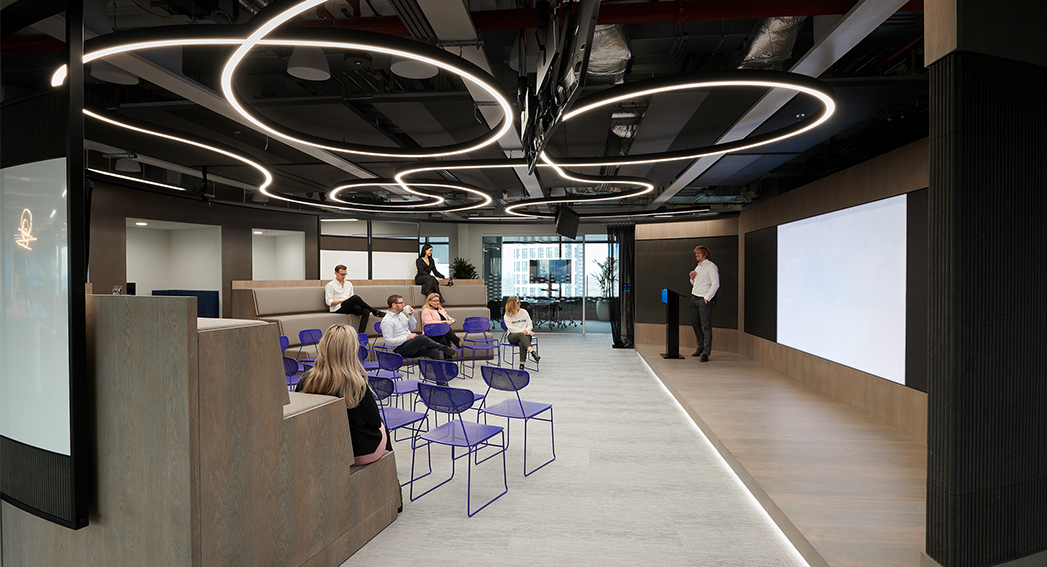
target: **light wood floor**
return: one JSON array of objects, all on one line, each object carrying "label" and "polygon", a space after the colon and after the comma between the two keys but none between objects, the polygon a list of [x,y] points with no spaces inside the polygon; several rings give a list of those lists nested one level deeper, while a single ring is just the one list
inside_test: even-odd
[{"label": "light wood floor", "polygon": [[636,350],[691,416],[812,566],[919,566],[925,533],[926,446],[925,444],[735,353],[715,353],[707,364],[689,356],[684,360],[664,360],[658,355],[665,347],[640,344]]}]

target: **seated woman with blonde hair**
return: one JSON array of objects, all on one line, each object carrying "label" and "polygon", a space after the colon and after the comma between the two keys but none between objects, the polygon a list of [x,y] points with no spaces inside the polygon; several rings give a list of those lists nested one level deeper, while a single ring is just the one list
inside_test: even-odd
[{"label": "seated woman with blonde hair", "polygon": [[[454,324],[456,320],[448,315],[441,305],[441,299],[439,293],[430,293],[427,297],[421,311],[421,320],[423,327],[428,324],[446,322],[449,326]],[[452,328],[447,333],[441,336],[433,336],[434,339],[443,339],[444,344],[448,341],[457,348],[461,349],[461,342]]]},{"label": "seated woman with blonde hair", "polygon": [[318,354],[313,368],[307,371],[296,387],[296,391],[334,396],[344,398],[347,409],[350,433],[356,465],[367,464],[378,460],[391,445],[374,396],[367,381],[366,375],[358,356],[359,343],[356,331],[347,325],[332,325],[324,333],[318,344]]},{"label": "seated woman with blonde hair", "polygon": [[540,361],[540,357],[531,344],[531,339],[534,335],[532,322],[527,311],[521,308],[518,298],[514,296],[507,298],[505,306],[505,314],[503,318],[508,334],[507,338],[508,342],[519,346],[520,361],[519,368],[523,371],[527,353],[531,354],[532,359],[536,362]]}]

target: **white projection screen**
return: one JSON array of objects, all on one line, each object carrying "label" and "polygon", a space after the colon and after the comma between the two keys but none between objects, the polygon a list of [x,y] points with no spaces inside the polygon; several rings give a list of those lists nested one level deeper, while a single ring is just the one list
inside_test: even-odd
[{"label": "white projection screen", "polygon": [[778,226],[777,342],[796,349],[899,383],[905,384],[906,303],[906,195],[887,199]]}]

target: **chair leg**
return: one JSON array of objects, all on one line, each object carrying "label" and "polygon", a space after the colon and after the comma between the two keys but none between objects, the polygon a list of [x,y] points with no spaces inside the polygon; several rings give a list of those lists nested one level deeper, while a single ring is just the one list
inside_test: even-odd
[{"label": "chair leg", "polygon": [[[502,436],[501,452],[503,463],[503,491],[490,500],[486,503],[475,510],[471,510],[471,479],[472,459],[468,459],[467,506],[467,515],[471,517],[507,493],[508,488],[507,484],[506,451],[506,438],[505,431],[499,432]],[[491,443],[488,441],[483,443],[485,446]],[[471,453],[474,449],[469,448]],[[475,450],[479,449],[478,445]]]},{"label": "chair leg", "polygon": [[[550,415],[548,420],[540,418],[534,417],[524,420],[524,453],[523,460],[524,476],[526,477],[547,465],[556,459],[555,450],[555,443],[553,414],[551,406],[548,411]],[[551,442],[552,458],[529,472],[527,469],[527,446],[528,422],[531,418],[540,421],[547,421],[550,425],[550,438]]]}]

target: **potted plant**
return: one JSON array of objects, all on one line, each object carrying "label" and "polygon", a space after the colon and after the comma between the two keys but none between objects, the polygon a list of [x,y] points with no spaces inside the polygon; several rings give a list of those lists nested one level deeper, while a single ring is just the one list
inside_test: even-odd
[{"label": "potted plant", "polygon": [[469,279],[478,279],[478,274],[473,264],[466,259],[460,257],[456,257],[451,262],[449,266],[449,274],[451,278],[456,279],[468,280]]},{"label": "potted plant", "polygon": [[601,321],[610,321],[610,299],[613,295],[617,279],[618,273],[617,262],[615,258],[609,256],[603,262],[597,261],[596,263],[600,269],[596,276],[597,281],[600,287],[601,297],[597,302],[597,318]]}]

